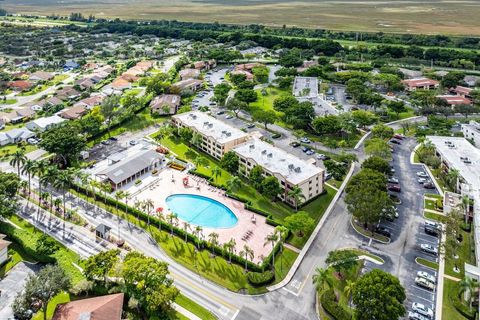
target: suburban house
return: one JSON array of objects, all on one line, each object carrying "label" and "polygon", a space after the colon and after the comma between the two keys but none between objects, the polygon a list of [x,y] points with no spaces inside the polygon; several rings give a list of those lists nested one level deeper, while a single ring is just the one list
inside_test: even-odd
[{"label": "suburban house", "polygon": [[195,133],[200,135],[201,139],[199,146],[200,149],[217,159],[221,159],[225,153],[231,150],[236,146],[245,142],[248,138],[248,134],[217,119],[202,112],[193,111],[172,116],[172,122],[176,127],[180,128],[184,127],[192,129]]},{"label": "suburban house", "polygon": [[66,86],[56,92],[55,95],[57,98],[63,101],[65,101],[77,98],[79,95],[80,97],[80,93],[71,86]]},{"label": "suburban house", "polygon": [[467,124],[462,124],[461,126],[462,132],[465,138],[473,142],[475,146],[480,147],[480,123],[477,122],[473,120],[472,120]]},{"label": "suburban house", "polygon": [[264,66],[263,64],[259,63],[247,63],[245,64],[239,64],[235,66],[235,70],[240,70],[252,72],[253,68],[258,67]]},{"label": "suburban house", "polygon": [[165,160],[164,155],[161,154],[152,149],[145,149],[126,157],[124,153],[119,153],[111,155],[108,159],[111,165],[95,175],[104,182],[110,183],[113,189],[116,190],[127,184],[136,180],[143,175],[161,166]]},{"label": "suburban house", "polygon": [[263,169],[264,176],[274,176],[278,181],[282,189],[282,193],[278,195],[282,200],[292,205],[295,205],[295,200],[288,196],[289,191],[296,187],[300,188],[304,197],[303,201],[307,201],[319,195],[323,192],[324,175],[324,170],[309,163],[285,151],[259,139],[255,138],[237,146],[233,150],[240,158],[239,172],[247,178],[252,168],[257,165]]},{"label": "suburban house", "polygon": [[60,117],[67,120],[73,120],[81,118],[81,117],[87,113],[87,110],[85,106],[79,105],[77,105],[70,108],[64,110],[60,113],[59,114]]},{"label": "suburban house", "polygon": [[453,95],[440,95],[436,98],[446,101],[447,104],[453,107],[453,106],[460,105],[471,105],[472,103],[473,102],[469,99],[463,96]]},{"label": "suburban house", "polygon": [[54,75],[51,73],[43,71],[36,71],[30,75],[29,80],[34,81],[46,81],[50,80],[54,78]]},{"label": "suburban house", "polygon": [[[472,216],[473,218],[473,231],[475,250],[475,265],[465,263],[465,276],[480,281],[480,193],[480,165],[480,150],[471,144],[467,139],[459,137],[429,136],[425,138],[435,146],[437,156],[441,159],[441,169],[446,172],[455,169],[459,175],[454,192],[460,195],[461,197],[466,196],[473,200]],[[461,212],[466,212],[462,209]]]},{"label": "suburban house", "polygon": [[125,73],[120,76],[120,77],[125,80],[131,83],[135,82],[139,80],[139,77],[131,74]]},{"label": "suburban house", "polygon": [[42,132],[46,131],[59,124],[65,121],[66,120],[56,115],[52,115],[54,116],[40,118],[33,120],[26,124],[26,128],[32,131],[37,132]]},{"label": "suburban house", "polygon": [[93,95],[87,98],[81,100],[74,104],[74,106],[83,106],[88,109],[91,109],[96,106],[101,104],[102,102],[105,98],[105,96],[101,94],[97,94],[99,95]]},{"label": "suburban house", "polygon": [[72,60],[68,60],[70,61],[66,61],[66,62],[63,67],[65,68],[63,69],[67,71],[79,68],[80,66],[79,64]]},{"label": "suburban house", "polygon": [[132,86],[130,82],[122,78],[118,78],[116,79],[108,86],[115,90],[122,91],[127,89],[131,89]]},{"label": "suburban house", "polygon": [[167,94],[163,94],[154,98],[151,102],[150,105],[152,113],[155,113],[160,115],[175,114],[180,106],[181,101],[181,97],[178,95]]},{"label": "suburban house", "polygon": [[318,66],[318,62],[316,61],[304,61],[302,65],[303,66],[298,67],[297,70],[298,72],[302,72],[309,68],[314,66]]},{"label": "suburban house", "polygon": [[2,265],[8,261],[8,246],[12,243],[9,241],[4,240],[5,236],[6,237],[4,234],[0,234],[0,265]]},{"label": "suburban house", "polygon": [[179,71],[179,75],[181,79],[182,80],[191,79],[195,79],[199,77],[200,75],[200,70],[196,69],[189,68],[187,69],[183,69]]},{"label": "suburban house", "polygon": [[245,70],[235,70],[230,73],[232,75],[237,75],[241,74],[245,75],[246,79],[246,80],[251,81],[255,80],[254,79],[254,75],[250,72]]},{"label": "suburban house", "polygon": [[89,78],[83,78],[76,81],[75,80],[75,85],[79,87],[82,90],[86,90],[91,88],[96,84]]},{"label": "suburban house", "polygon": [[464,98],[472,99],[472,98],[470,94],[473,89],[471,88],[466,87],[462,86],[456,86],[455,88],[451,90],[451,92],[459,96],[466,97]]},{"label": "suburban house", "polygon": [[31,107],[27,106],[25,106],[20,109],[16,109],[8,113],[0,113],[0,119],[1,119],[6,123],[11,123],[13,124],[21,122],[27,119],[33,118],[36,112]]},{"label": "suburban house", "polygon": [[35,136],[35,133],[25,128],[16,128],[9,131],[4,132],[0,132],[0,145],[14,144],[22,142],[27,140],[27,139]]},{"label": "suburban house", "polygon": [[190,90],[194,92],[198,90],[202,87],[203,83],[203,81],[195,79],[185,79],[187,80],[182,80],[178,82],[173,84],[172,87],[177,88],[180,92],[184,92],[185,91]]},{"label": "suburban house", "polygon": [[30,81],[24,80],[15,80],[17,81],[12,81],[7,83],[7,86],[13,90],[18,91],[26,91],[33,87],[33,85]]},{"label": "suburban house", "polygon": [[212,59],[213,60],[201,61],[197,61],[192,63],[193,68],[199,70],[209,70],[216,67],[216,60]]},{"label": "suburban house", "polygon": [[404,85],[406,90],[410,92],[421,89],[422,90],[429,90],[436,89],[440,86],[438,81],[426,78],[415,78],[411,79],[401,80]]},{"label": "suburban house", "polygon": [[58,305],[53,316],[52,320],[121,320],[122,318],[124,295],[122,292],[117,294],[113,294],[102,296],[72,301]]}]

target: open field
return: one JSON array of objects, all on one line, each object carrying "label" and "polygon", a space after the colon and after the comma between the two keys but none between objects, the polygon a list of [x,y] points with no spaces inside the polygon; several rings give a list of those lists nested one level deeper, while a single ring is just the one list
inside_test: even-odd
[{"label": "open field", "polygon": [[58,14],[67,15],[73,12],[81,12],[87,15],[92,14],[98,18],[117,17],[125,19],[174,19],[186,21],[211,22],[215,21],[228,23],[245,24],[256,23],[274,26],[282,25],[340,30],[377,31],[410,33],[480,35],[480,3],[475,0],[421,0],[417,1],[399,0],[388,1],[380,0],[312,0],[298,1],[276,0],[175,0],[139,0],[134,2],[126,0],[97,0],[81,2],[73,0],[68,0],[60,2],[52,0],[5,0],[1,6],[11,12],[41,15]]}]

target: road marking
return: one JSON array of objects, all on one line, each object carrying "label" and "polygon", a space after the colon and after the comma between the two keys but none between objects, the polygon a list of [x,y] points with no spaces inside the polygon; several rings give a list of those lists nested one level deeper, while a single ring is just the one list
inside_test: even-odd
[{"label": "road marking", "polygon": [[435,290],[432,291],[428,290],[416,285],[411,285],[411,287],[418,289],[429,294],[433,295],[435,294]]},{"label": "road marking", "polygon": [[282,289],[288,292],[289,293],[290,293],[298,297],[299,295],[299,293],[298,292],[294,292],[290,290],[285,287],[282,288]]}]

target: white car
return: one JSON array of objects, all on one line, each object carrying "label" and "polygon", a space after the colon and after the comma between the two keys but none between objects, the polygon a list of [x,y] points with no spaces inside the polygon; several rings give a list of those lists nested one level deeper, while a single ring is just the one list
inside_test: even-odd
[{"label": "white car", "polygon": [[412,302],[412,307],[413,311],[414,311],[431,319],[433,318],[434,314],[432,309],[427,307],[423,304],[415,302],[413,304]]},{"label": "white car", "polygon": [[438,249],[433,246],[429,244],[421,244],[421,250],[427,253],[437,256],[438,254]]},{"label": "white car", "polygon": [[418,172],[415,174],[419,177],[421,177],[425,178],[429,176],[424,172],[422,171]]},{"label": "white car", "polygon": [[304,137],[300,139],[300,142],[304,143],[308,143],[307,144],[311,142],[309,138],[305,137]]},{"label": "white car", "polygon": [[228,119],[232,119],[234,117],[232,115],[228,115],[224,118]]},{"label": "white car", "polygon": [[436,282],[436,277],[429,273],[424,271],[418,271],[417,273],[417,277],[420,277],[425,279],[433,283],[434,285]]},{"label": "white car", "polygon": [[429,320],[429,318],[417,312],[415,312],[409,311],[408,315],[408,319],[411,320]]},{"label": "white car", "polygon": [[423,184],[427,182],[429,180],[425,178],[418,178],[417,180],[419,184]]}]

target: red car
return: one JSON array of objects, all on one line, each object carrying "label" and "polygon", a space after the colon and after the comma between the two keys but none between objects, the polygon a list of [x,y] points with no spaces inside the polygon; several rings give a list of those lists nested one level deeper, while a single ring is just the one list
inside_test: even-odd
[{"label": "red car", "polygon": [[401,192],[401,187],[397,184],[389,184],[388,183],[387,188],[390,191],[397,192]]}]

